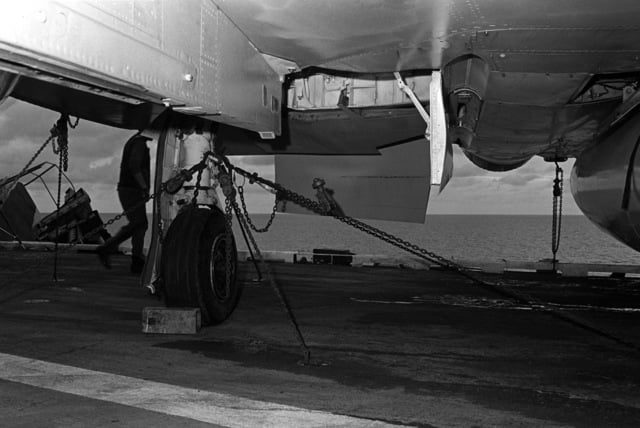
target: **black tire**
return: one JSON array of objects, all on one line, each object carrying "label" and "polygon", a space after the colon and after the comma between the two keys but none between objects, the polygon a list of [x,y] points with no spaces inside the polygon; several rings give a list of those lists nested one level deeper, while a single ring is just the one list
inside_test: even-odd
[{"label": "black tire", "polygon": [[170,307],[200,307],[203,325],[211,325],[221,323],[229,317],[236,307],[242,292],[242,285],[237,282],[237,252],[233,236],[231,236],[230,281],[226,287],[226,238],[225,215],[217,208],[188,207],[174,219],[162,244],[162,280],[166,305]]}]

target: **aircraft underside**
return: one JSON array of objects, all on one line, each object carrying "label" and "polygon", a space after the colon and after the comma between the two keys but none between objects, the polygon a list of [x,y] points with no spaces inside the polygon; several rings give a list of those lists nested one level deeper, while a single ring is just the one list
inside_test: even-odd
[{"label": "aircraft underside", "polygon": [[[475,166],[496,172],[519,168],[535,155],[553,163],[576,157],[571,189],[578,205],[595,224],[636,250],[640,250],[640,200],[636,186],[637,149],[640,142],[640,92],[639,3],[621,0],[613,9],[599,1],[491,1],[358,2],[311,1],[287,2],[286,7],[256,0],[178,2],[159,0],[145,2],[25,2],[7,7],[0,18],[0,97],[12,97],[72,116],[120,128],[154,130],[159,134],[156,191],[182,170],[196,166],[208,151],[228,155],[276,155],[276,182],[301,194],[313,194],[312,179],[321,177],[346,216],[423,222],[431,185],[445,186],[452,172],[451,145],[458,145]],[[208,160],[199,177],[186,177],[173,194],[164,193],[154,201],[153,244],[143,283],[161,282],[173,305],[199,301],[211,323],[223,321],[234,308],[241,290],[228,288],[235,274],[235,244],[226,227],[230,212],[216,195],[221,164]],[[392,198],[381,201],[380,188]]]}]

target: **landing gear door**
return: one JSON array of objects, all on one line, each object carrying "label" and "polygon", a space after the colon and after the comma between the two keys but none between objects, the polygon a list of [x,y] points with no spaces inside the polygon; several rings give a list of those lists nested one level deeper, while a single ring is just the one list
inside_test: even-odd
[{"label": "landing gear door", "polygon": [[[312,185],[316,177],[324,180],[325,188],[341,208],[345,215],[360,218],[424,223],[431,181],[429,147],[422,138],[408,143],[382,149],[379,156],[323,156],[283,155],[275,156],[276,182],[289,189],[315,200],[316,196]],[[280,212],[311,214],[308,210],[288,202],[279,206]]]}]

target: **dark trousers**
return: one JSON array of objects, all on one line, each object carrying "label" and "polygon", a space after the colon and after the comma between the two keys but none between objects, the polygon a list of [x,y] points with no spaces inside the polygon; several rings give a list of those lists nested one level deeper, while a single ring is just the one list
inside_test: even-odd
[{"label": "dark trousers", "polygon": [[130,238],[132,242],[132,259],[143,259],[143,252],[144,238],[148,225],[148,223],[145,206],[142,202],[146,196],[145,192],[139,189],[127,188],[118,188],[118,196],[124,211],[132,210],[126,214],[128,220],[128,224],[124,226],[112,237],[105,242],[101,247],[109,252],[116,250],[119,244]]}]

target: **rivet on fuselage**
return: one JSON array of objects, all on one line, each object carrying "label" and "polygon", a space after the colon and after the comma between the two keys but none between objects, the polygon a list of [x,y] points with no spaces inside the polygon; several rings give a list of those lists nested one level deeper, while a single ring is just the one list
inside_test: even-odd
[{"label": "rivet on fuselage", "polygon": [[38,10],[35,15],[35,17],[36,21],[42,23],[46,23],[47,19],[47,15],[46,14],[43,10]]}]

